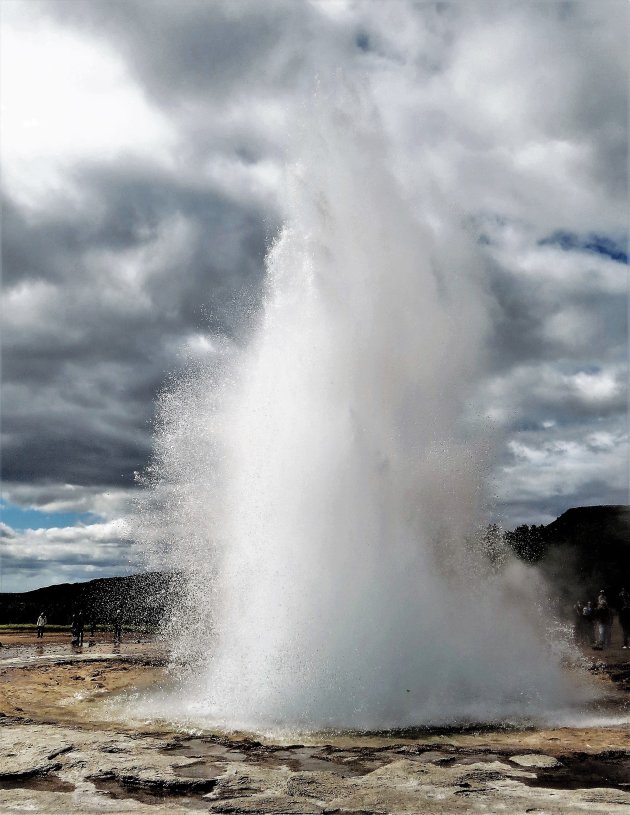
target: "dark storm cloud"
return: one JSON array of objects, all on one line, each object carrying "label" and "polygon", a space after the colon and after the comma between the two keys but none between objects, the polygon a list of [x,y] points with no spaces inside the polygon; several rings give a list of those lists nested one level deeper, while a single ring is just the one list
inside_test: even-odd
[{"label": "dark storm cloud", "polygon": [[311,3],[268,0],[264,3],[253,0],[223,3],[189,0],[179,3],[158,0],[149,6],[138,0],[95,0],[77,3],[57,2],[43,5],[42,9],[68,24],[74,25],[113,42],[148,93],[162,106],[179,109],[192,99],[203,96],[206,102],[231,102],[258,92],[289,90],[310,78],[304,68],[311,57],[309,50],[315,39],[324,53],[340,38],[347,50],[361,48],[354,40],[352,30],[346,32],[342,25],[333,26]]},{"label": "dark storm cloud", "polygon": [[139,426],[129,427],[129,422],[119,415],[115,405],[105,404],[97,414],[93,411],[83,411],[75,402],[65,401],[51,409],[45,404],[32,411],[27,419],[17,420],[11,411],[10,396],[7,396],[8,410],[6,437],[3,456],[3,478],[10,482],[47,480],[86,485],[120,485],[133,483],[133,470],[143,467],[150,450],[151,442],[148,427],[151,415],[148,409]]},{"label": "dark storm cloud", "polygon": [[94,193],[104,211],[96,238],[90,238],[90,249],[96,244],[115,251],[141,246],[159,238],[160,231],[169,219],[180,218],[186,228],[186,243],[179,255],[167,263],[158,264],[147,277],[142,291],[150,298],[152,308],[147,318],[157,332],[203,326],[206,314],[211,318],[211,330],[225,332],[236,331],[239,316],[230,310],[229,305],[243,288],[258,285],[262,278],[267,239],[277,230],[278,224],[272,213],[263,210],[253,202],[241,203],[214,188],[195,188],[179,182],[176,177],[157,175],[137,168],[118,165],[113,168],[93,168],[82,175],[82,182]]},{"label": "dark storm cloud", "polygon": [[[58,481],[88,485],[130,483],[134,470],[144,467],[150,450],[151,420],[155,396],[168,373],[182,367],[181,347],[190,332],[238,334],[241,302],[251,303],[259,286],[270,219],[253,205],[238,203],[217,190],[193,188],[147,167],[120,165],[106,168],[95,166],[75,168],[73,175],[86,200],[99,202],[97,206],[80,208],[53,207],[34,217],[9,199],[6,205],[9,227],[4,256],[6,317],[4,331],[4,434],[3,478],[8,481]],[[176,223],[175,252],[159,257],[171,224]],[[145,267],[129,273],[131,282],[124,272],[125,264]]]},{"label": "dark storm cloud", "polygon": [[[158,237],[160,229],[168,218],[179,215],[195,228],[195,242],[189,246],[184,268],[166,270],[159,281],[154,278],[148,281],[158,295],[167,277],[177,277],[178,290],[187,286],[195,289],[203,281],[211,294],[225,275],[245,281],[260,273],[270,217],[253,203],[241,203],[213,187],[194,188],[148,165],[127,164],[123,161],[110,165],[98,164],[73,168],[72,178],[89,205],[70,206],[62,199],[32,218],[9,199],[4,204],[7,235],[3,245],[4,281],[10,286],[28,278],[78,284],[91,276],[93,283],[102,282],[84,255],[102,250],[120,252],[148,245]],[[226,284],[235,288],[237,281]]]},{"label": "dark storm cloud", "polygon": [[[531,280],[504,274],[502,270],[490,267],[488,277],[489,287],[494,300],[493,320],[489,342],[491,368],[496,372],[536,361],[564,361],[569,364],[600,364],[620,358],[620,346],[626,334],[627,320],[626,298],[617,293],[602,291],[591,293],[576,290],[552,291],[546,285],[532,286]],[[565,336],[551,330],[550,324],[561,319],[570,309],[583,317],[582,334],[568,331]]]}]

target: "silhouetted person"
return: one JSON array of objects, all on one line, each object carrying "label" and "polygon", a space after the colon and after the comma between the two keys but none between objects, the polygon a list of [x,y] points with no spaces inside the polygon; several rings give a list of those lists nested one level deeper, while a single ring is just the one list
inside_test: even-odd
[{"label": "silhouetted person", "polygon": [[39,616],[36,623],[37,629],[37,638],[43,638],[44,630],[47,623],[47,618],[44,612],[42,611]]},{"label": "silhouetted person", "polygon": [[84,622],[83,615],[80,609],[76,618],[76,643],[79,647],[83,645],[84,635]]},{"label": "silhouetted person", "polygon": [[574,607],[575,618],[574,619],[574,627],[576,642],[583,644],[587,644],[592,642],[593,636],[593,628],[591,616],[592,614],[592,607],[590,604],[584,605],[581,601],[577,601]]},{"label": "silhouetted person", "polygon": [[598,604],[594,612],[594,617],[597,628],[597,638],[596,643],[593,647],[597,650],[602,650],[610,645],[610,633],[612,628],[613,614],[606,601],[602,599]]},{"label": "silhouetted person", "polygon": [[623,634],[623,644],[622,648],[626,649],[629,647],[630,637],[630,596],[625,604],[622,607],[619,612],[619,621],[621,625]]},{"label": "silhouetted person", "polygon": [[72,644],[78,646],[83,644],[84,626],[83,616],[80,610],[73,615],[71,624]]},{"label": "silhouetted person", "polygon": [[114,643],[119,644],[122,639],[122,613],[120,609],[117,609],[114,618],[113,629],[114,639]]},{"label": "silhouetted person", "polygon": [[96,628],[96,619],[95,615],[92,615],[90,623],[90,637],[92,640],[95,636]]},{"label": "silhouetted person", "polygon": [[630,604],[630,593],[625,590],[627,589],[622,588],[619,594],[619,603],[618,608],[621,609],[625,606]]},{"label": "silhouetted person", "polygon": [[594,610],[592,602],[589,600],[582,610],[582,614],[584,619],[584,625],[585,643],[593,643],[595,639],[594,624],[595,623],[594,616]]},{"label": "silhouetted person", "polygon": [[584,604],[580,601],[576,601],[576,602],[573,608],[574,614],[574,633],[576,641],[580,641],[581,628],[582,618],[582,613]]}]

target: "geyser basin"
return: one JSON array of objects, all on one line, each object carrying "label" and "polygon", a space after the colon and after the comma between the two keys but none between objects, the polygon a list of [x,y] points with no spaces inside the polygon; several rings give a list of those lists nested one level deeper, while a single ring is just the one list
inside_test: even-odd
[{"label": "geyser basin", "polygon": [[575,693],[571,683],[545,645],[543,622],[536,609],[534,573],[505,559],[501,570],[475,548],[473,534],[481,492],[482,452],[488,445],[480,426],[469,420],[471,400],[482,371],[486,298],[475,247],[448,217],[434,208],[424,217],[404,199],[388,169],[389,159],[373,113],[355,96],[336,105],[320,100],[290,176],[286,225],[268,255],[264,300],[244,348],[223,347],[164,395],[144,521],[146,541],[156,567],[181,570],[184,591],[167,626],[175,663],[184,666],[174,707],[223,727],[247,730],[349,728],[372,730],[412,725],[501,720],[556,708]]},{"label": "geyser basin", "polygon": [[375,728],[330,726],[323,727],[312,724],[296,724],[284,721],[263,725],[259,722],[252,727],[236,726],[233,719],[218,717],[197,701],[189,685],[185,688],[187,695],[182,695],[182,682],[175,676],[166,676],[141,690],[129,690],[102,698],[97,715],[133,728],[173,728],[179,732],[200,735],[263,740],[267,744],[308,744],[383,745],[402,742],[413,744],[435,738],[442,739],[451,737],[500,738],[500,734],[527,732],[529,740],[535,732],[544,740],[544,733],[552,729],[617,728],[630,723],[627,707],[627,693],[616,688],[609,682],[594,683],[583,678],[580,695],[573,693],[571,699],[554,708],[546,707],[544,701],[528,707],[522,704],[513,705],[513,712],[508,713],[507,706],[502,709],[500,718],[483,715],[497,708],[470,708],[471,712],[479,714],[480,718],[461,716],[449,717],[445,711],[436,711],[437,715],[428,717],[425,721],[399,726]]}]

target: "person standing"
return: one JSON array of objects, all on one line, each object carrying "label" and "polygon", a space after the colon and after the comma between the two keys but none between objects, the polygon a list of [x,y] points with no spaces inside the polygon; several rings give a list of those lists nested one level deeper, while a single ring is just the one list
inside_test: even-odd
[{"label": "person standing", "polygon": [[83,646],[84,634],[84,621],[83,614],[81,610],[79,610],[76,616],[76,642],[77,646]]},{"label": "person standing", "polygon": [[117,608],[114,617],[113,629],[114,639],[114,644],[120,644],[122,637],[122,612],[120,608]]},{"label": "person standing", "polygon": [[619,621],[621,625],[623,634],[623,643],[622,648],[626,649],[630,647],[630,597],[627,597],[625,603],[619,611]]},{"label": "person standing", "polygon": [[593,647],[597,650],[602,650],[610,645],[610,634],[612,627],[613,614],[606,600],[599,601],[594,613],[594,616],[597,628],[597,639],[596,643]]},{"label": "person standing", "polygon": [[43,638],[44,630],[47,623],[47,618],[44,612],[42,611],[39,616],[36,623],[37,629],[37,638]]},{"label": "person standing", "polygon": [[580,601],[577,601],[574,607],[575,640],[579,644],[590,644],[592,641],[592,621],[591,617],[592,609],[587,610],[587,606]]},{"label": "person standing", "polygon": [[583,622],[584,640],[585,644],[593,643],[596,637],[594,629],[594,612],[595,610],[591,601],[588,601],[582,610],[583,618]]}]

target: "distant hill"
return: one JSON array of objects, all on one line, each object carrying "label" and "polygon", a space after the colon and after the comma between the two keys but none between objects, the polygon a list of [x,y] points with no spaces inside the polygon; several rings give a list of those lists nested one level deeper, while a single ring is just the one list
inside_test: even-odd
[{"label": "distant hill", "polygon": [[630,590],[630,507],[622,505],[571,508],[547,526],[522,526],[505,534],[505,538],[519,557],[526,561],[538,564],[563,603],[594,599],[601,589],[605,590],[611,605],[616,606],[619,593],[623,587]]},{"label": "distant hill", "polygon": [[34,623],[42,610],[46,613],[49,624],[67,625],[75,611],[81,609],[88,625],[94,617],[97,624],[109,624],[117,610],[121,610],[125,623],[151,628],[160,620],[173,600],[179,584],[178,575],[153,572],[122,577],[103,578],[81,583],[60,584],[21,593],[0,593],[0,624]]},{"label": "distant hill", "polygon": [[[617,505],[571,508],[549,525],[524,525],[505,533],[504,538],[517,555],[526,562],[537,564],[545,575],[560,604],[569,609],[576,600],[594,599],[601,588],[605,589],[611,603],[615,606],[621,587],[630,590],[630,507]],[[93,614],[99,624],[109,624],[117,609],[121,609],[126,623],[153,627],[177,599],[181,583],[181,574],[154,572],[123,577],[99,579],[81,583],[55,585],[28,592],[0,594],[0,624],[34,623],[40,611],[45,610],[50,624],[68,624],[74,611],[80,608],[89,623]]]}]

